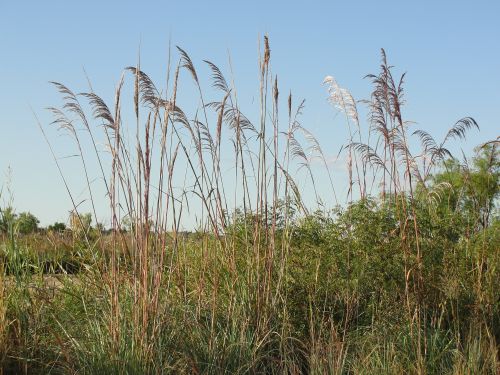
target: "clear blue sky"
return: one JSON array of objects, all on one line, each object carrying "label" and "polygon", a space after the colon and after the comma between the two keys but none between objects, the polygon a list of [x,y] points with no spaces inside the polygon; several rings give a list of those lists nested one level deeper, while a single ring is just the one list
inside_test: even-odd
[{"label": "clear blue sky", "polygon": [[[294,91],[295,95],[306,99],[303,123],[319,137],[327,154],[335,156],[345,139],[344,125],[328,104],[322,81],[326,75],[332,75],[358,99],[368,98],[370,87],[363,75],[378,71],[380,47],[385,48],[391,64],[396,66],[398,72],[407,72],[407,102],[405,117],[440,138],[457,119],[470,114],[481,125],[481,132],[473,135],[462,147],[469,153],[476,144],[497,137],[500,127],[500,1],[492,1],[246,1],[19,1],[0,1],[0,187],[4,182],[8,166],[12,167],[12,186],[17,211],[31,210],[44,224],[66,219],[70,204],[56,169],[30,110],[30,105],[47,127],[50,117],[43,108],[61,103],[58,96],[47,82],[53,80],[62,82],[80,92],[87,89],[83,68],[87,71],[97,92],[110,99],[123,67],[136,64],[138,45],[141,40],[141,67],[156,80],[163,80],[166,65],[169,39],[187,50],[198,67],[202,69],[201,59],[209,59],[227,69],[227,50],[231,53],[238,91],[257,94],[258,36],[268,32],[271,42],[273,71],[279,75],[282,92]],[[52,134],[59,155],[71,154],[69,139]],[[208,75],[206,68],[201,74]]]}]

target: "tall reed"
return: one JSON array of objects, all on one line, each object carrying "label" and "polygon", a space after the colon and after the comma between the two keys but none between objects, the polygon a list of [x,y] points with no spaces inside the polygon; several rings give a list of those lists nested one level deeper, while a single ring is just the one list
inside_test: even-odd
[{"label": "tall reed", "polygon": [[[349,136],[345,149],[349,187],[345,203],[338,200],[336,176],[331,174],[325,151],[311,132],[300,123],[305,101],[296,101],[293,94],[283,95],[277,76],[273,71],[269,38],[263,37],[257,75],[259,80],[258,107],[252,116],[245,116],[233,77],[227,80],[219,66],[204,60],[217,99],[208,98],[205,80],[188,53],[179,47],[169,53],[166,86],[160,89],[142,69],[141,60],[125,69],[115,91],[114,103],[109,104],[91,89],[78,94],[58,82],[54,84],[63,97],[62,108],[50,108],[61,131],[67,131],[75,141],[94,218],[98,221],[96,194],[103,191],[109,201],[110,235],[85,233],[79,244],[93,254],[91,265],[52,299],[53,335],[59,349],[61,371],[96,373],[288,373],[413,373],[466,372],[468,368],[494,369],[498,362],[493,353],[496,340],[491,328],[495,313],[493,282],[495,258],[474,241],[481,234],[487,239],[494,203],[486,202],[467,244],[466,262],[470,262],[476,293],[487,308],[476,310],[480,339],[471,334],[467,325],[451,326],[451,317],[464,317],[454,293],[426,283],[436,278],[431,274],[435,253],[459,262],[462,242],[453,242],[453,253],[443,255],[433,227],[437,215],[428,216],[425,210],[439,210],[441,201],[452,194],[450,184],[433,177],[451,153],[446,147],[449,140],[465,138],[466,132],[479,126],[470,116],[457,121],[440,144],[423,130],[412,131],[404,116],[404,75],[397,80],[383,50],[379,74],[368,76],[374,89],[370,99],[360,103],[330,75],[325,80],[330,102],[344,114]],[[337,208],[331,214],[320,197],[319,181],[328,183]],[[61,163],[50,149],[68,191],[77,220],[83,225],[78,203],[72,195]],[[368,106],[368,126],[364,127],[357,109],[360,104]],[[410,147],[412,135],[421,140],[422,150],[416,154]],[[300,193],[307,188],[314,202],[306,204]],[[100,175],[101,187],[92,181],[93,164]],[[326,173],[318,180],[316,157]],[[488,174],[497,158],[493,149]],[[107,153],[100,152],[99,143],[104,143]],[[84,329],[73,326],[76,319]],[[40,127],[48,143],[46,130]]]}]

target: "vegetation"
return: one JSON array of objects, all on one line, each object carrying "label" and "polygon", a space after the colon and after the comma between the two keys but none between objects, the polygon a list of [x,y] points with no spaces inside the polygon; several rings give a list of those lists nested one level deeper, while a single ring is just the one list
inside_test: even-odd
[{"label": "vegetation", "polygon": [[[185,51],[178,47],[179,63],[168,71],[167,87],[160,91],[139,66],[128,68],[117,87],[114,105],[109,107],[95,92],[76,94],[61,83],[53,83],[63,97],[63,107],[50,109],[60,130],[70,134],[79,153],[92,213],[80,213],[71,191],[67,192],[74,206],[68,228],[56,223],[45,232],[33,233],[39,223],[27,214],[16,217],[12,209],[2,209],[2,265],[0,297],[0,350],[4,373],[161,374],[495,374],[499,372],[500,312],[500,225],[498,208],[500,163],[496,140],[479,147],[471,160],[456,160],[447,147],[450,141],[462,139],[478,125],[470,116],[456,122],[441,143],[422,130],[412,131],[403,116],[403,80],[396,80],[383,52],[380,73],[370,76],[374,91],[368,101],[369,125],[361,126],[356,100],[330,76],[325,79],[331,103],[344,115],[350,136],[346,148],[349,193],[346,202],[327,209],[325,203],[338,199],[328,164],[317,139],[299,123],[303,102],[296,106],[292,94],[282,100],[277,79],[271,72],[269,43],[266,37],[260,61],[260,115],[256,123],[243,114],[235,88],[216,65],[206,61],[220,99],[208,102],[193,62]],[[97,224],[90,161],[95,160],[111,209],[109,231]],[[122,91],[127,76],[133,84],[133,121],[126,117]],[[316,159],[320,160],[332,193],[319,197]],[[198,98],[181,106],[196,109],[189,117],[181,108],[180,89],[194,91]],[[197,217],[197,231],[186,233],[181,230],[184,216]],[[110,152],[105,159],[98,149],[98,125],[102,125],[102,135]],[[307,204],[300,191],[306,188],[313,192],[317,202]],[[415,153],[410,147],[410,137],[420,140],[421,150]],[[229,152],[235,156],[228,165],[222,155]],[[52,154],[67,187],[58,157]],[[46,127],[39,125],[47,142]]]},{"label": "vegetation", "polygon": [[26,234],[35,233],[38,229],[39,220],[30,212],[23,212],[18,215],[15,213],[13,208],[9,206],[4,209],[0,212],[0,232],[4,233],[8,233],[9,229],[9,225],[15,227],[15,231],[19,232],[21,234]]}]

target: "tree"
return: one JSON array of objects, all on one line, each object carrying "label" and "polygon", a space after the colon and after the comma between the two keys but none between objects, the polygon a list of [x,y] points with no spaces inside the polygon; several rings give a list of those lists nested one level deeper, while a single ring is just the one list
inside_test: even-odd
[{"label": "tree", "polygon": [[66,226],[64,223],[60,222],[56,222],[53,224],[48,226],[48,230],[51,231],[61,233],[65,231],[66,230]]},{"label": "tree", "polygon": [[500,163],[499,152],[495,144],[483,146],[476,150],[476,153],[471,162],[465,161],[462,163],[455,159],[451,159],[444,162],[442,171],[435,174],[432,178],[433,186],[447,186],[448,188],[440,194],[441,200],[441,209],[450,209],[467,217],[475,222],[476,230],[480,230],[489,226],[495,218],[495,212],[500,194]]},{"label": "tree", "polygon": [[38,218],[35,217],[32,213],[28,212],[22,212],[18,217],[16,221],[17,228],[20,234],[29,234],[37,231],[39,222]]}]

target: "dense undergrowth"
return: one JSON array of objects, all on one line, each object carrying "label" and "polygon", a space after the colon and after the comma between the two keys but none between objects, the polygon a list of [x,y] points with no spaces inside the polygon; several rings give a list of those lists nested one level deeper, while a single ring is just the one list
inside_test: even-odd
[{"label": "dense undergrowth", "polygon": [[[413,132],[422,142],[422,152],[414,156],[410,151],[408,125],[402,118],[402,82],[395,82],[383,55],[380,74],[371,76],[375,90],[368,103],[370,124],[363,133],[357,112],[357,102],[328,76],[330,101],[344,114],[352,135],[346,147],[350,192],[347,202],[325,210],[324,204],[308,208],[293,177],[294,165],[304,166],[316,191],[310,153],[325,160],[318,142],[297,120],[303,105],[294,110],[290,94],[285,108],[287,129],[281,134],[278,112],[280,100],[277,81],[270,71],[270,51],[266,37],[260,64],[261,116],[257,127],[240,112],[235,91],[214,64],[208,63],[223,100],[206,103],[196,70],[188,55],[179,48],[180,62],[163,97],[140,67],[129,68],[134,84],[135,146],[127,146],[121,111],[121,81],[112,110],[93,92],[76,95],[62,84],[55,84],[64,97],[63,109],[51,109],[60,128],[72,134],[80,154],[90,199],[93,195],[86,160],[94,151],[111,206],[109,231],[87,226],[75,206],[72,231],[23,235],[3,216],[0,322],[0,351],[3,373],[180,374],[497,374],[499,370],[500,314],[500,223],[498,219],[499,161],[496,141],[479,147],[473,158],[459,163],[444,146],[453,138],[464,138],[467,130],[478,126],[470,117],[458,121],[441,144],[423,131]],[[83,148],[76,126],[87,130],[95,147],[94,128],[80,99],[88,99],[93,116],[103,127],[110,153],[110,163],[102,162],[97,148]],[[199,108],[190,120],[176,103],[181,68],[188,71],[199,92]],[[184,206],[196,199],[200,202],[200,223],[198,231],[186,234],[180,230]],[[230,178],[221,173],[222,132],[233,142],[235,160]],[[176,170],[184,179],[184,187],[178,191]],[[299,133],[309,146],[299,143]]]}]

